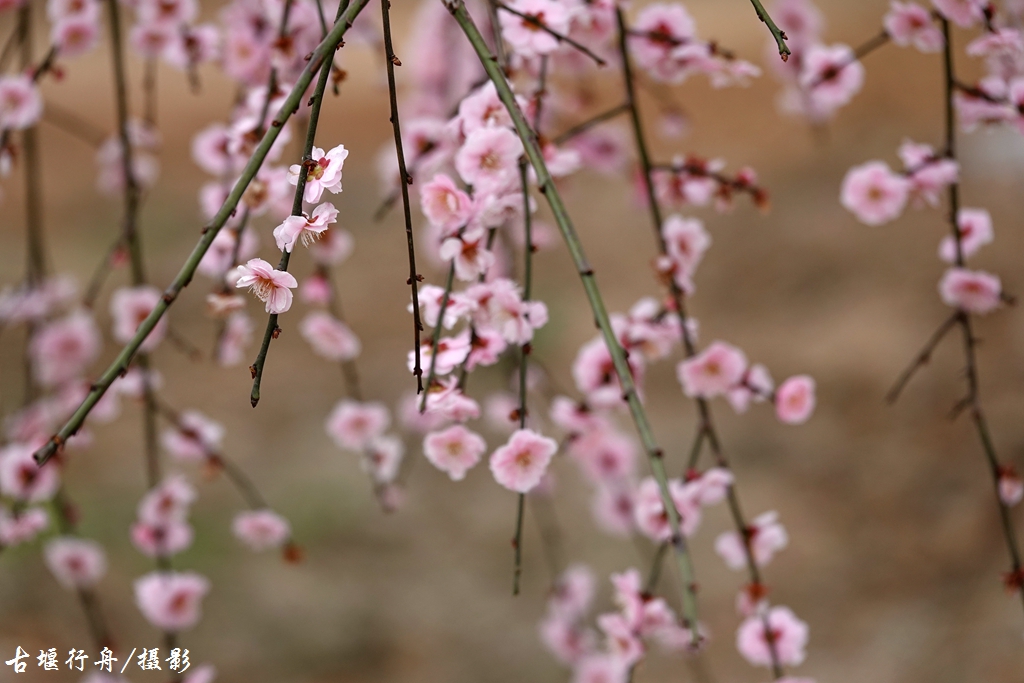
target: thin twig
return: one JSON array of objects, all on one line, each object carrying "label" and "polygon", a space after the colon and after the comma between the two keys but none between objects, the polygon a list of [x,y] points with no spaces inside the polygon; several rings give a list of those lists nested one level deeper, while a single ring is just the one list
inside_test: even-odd
[{"label": "thin twig", "polygon": [[763,6],[760,0],[750,0],[759,19],[766,24],[774,39],[777,45],[782,61],[787,61],[791,51],[786,42],[788,38],[785,33],[777,26]]},{"label": "thin twig", "polygon": [[555,137],[553,141],[555,145],[562,145],[581,134],[602,123],[629,111],[629,103],[622,103],[572,127]]},{"label": "thin twig", "polygon": [[890,404],[895,403],[910,380],[921,368],[928,364],[935,349],[948,332],[959,322],[959,313],[954,313],[942,323],[932,335],[924,346],[901,374],[890,390],[886,395],[886,401]]},{"label": "thin twig", "polygon": [[566,43],[587,56],[594,61],[597,65],[602,67],[606,65],[606,61],[582,44],[566,35],[552,29],[545,24],[541,19],[536,16],[527,14],[513,8],[502,2],[497,2],[496,5],[498,9],[505,11],[522,19],[524,23],[528,24],[532,27],[539,29],[547,33],[556,39],[559,43]]}]

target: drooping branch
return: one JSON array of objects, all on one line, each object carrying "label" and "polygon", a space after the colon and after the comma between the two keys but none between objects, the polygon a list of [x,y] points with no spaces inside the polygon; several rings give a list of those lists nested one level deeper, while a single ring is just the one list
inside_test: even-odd
[{"label": "drooping branch", "polygon": [[203,230],[202,236],[157,305],[139,326],[135,334],[92,387],[84,400],[57,433],[33,455],[40,466],[48,461],[72,434],[76,433],[96,404],[117,377],[127,371],[129,364],[141,345],[192,278],[202,258],[218,233],[235,210],[244,192],[261,167],[287,119],[294,114],[315,73],[326,59],[330,59],[359,12],[368,4],[369,0],[353,0],[327,36],[313,52],[308,63],[299,76],[276,116],[248,161],[220,209]]},{"label": "drooping branch", "polygon": [[786,42],[788,38],[785,33],[775,23],[767,11],[763,6],[760,0],[751,0],[751,1],[759,20],[766,24],[774,39],[778,48],[782,61],[787,61],[791,51]]}]

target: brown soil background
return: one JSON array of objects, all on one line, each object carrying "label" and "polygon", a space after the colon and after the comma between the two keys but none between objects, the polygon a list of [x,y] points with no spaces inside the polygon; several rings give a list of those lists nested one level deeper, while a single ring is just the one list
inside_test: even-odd
[{"label": "brown soil background", "polygon": [[[947,312],[935,293],[943,268],[934,251],[947,229],[940,211],[908,212],[901,221],[875,229],[860,225],[837,204],[839,184],[848,166],[876,157],[896,164],[895,150],[904,136],[938,145],[942,135],[940,58],[890,46],[866,58],[866,88],[820,136],[775,112],[776,83],[766,75],[749,88],[714,91],[698,78],[673,92],[691,116],[692,132],[686,139],[657,141],[658,158],[687,151],[754,166],[773,197],[773,210],[764,217],[743,202],[731,215],[699,210],[715,240],[699,274],[693,307],[706,341],[727,338],[770,367],[777,378],[806,371],[819,380],[819,410],[805,428],[782,427],[764,408],[738,419],[725,404],[715,408],[748,513],[777,508],[791,535],[791,546],[766,570],[777,603],[789,605],[812,626],[808,662],[796,672],[826,682],[1006,682],[1023,680],[1024,647],[1020,605],[999,584],[1007,559],[982,453],[968,421],[946,419],[962,388],[960,347],[951,337],[894,408],[884,405],[884,391]],[[323,432],[323,419],[343,391],[340,374],[312,355],[290,318],[272,350],[257,411],[248,407],[249,372],[191,363],[164,343],[157,357],[172,405],[198,408],[228,426],[225,452],[245,466],[277,509],[290,519],[308,558],[299,567],[243,550],[230,536],[230,518],[240,501],[224,481],[204,482],[193,516],[197,543],[175,563],[207,575],[214,585],[200,626],[182,636],[194,662],[213,661],[223,682],[494,683],[567,680],[535,635],[549,580],[533,520],[528,519],[523,596],[510,597],[513,497],[495,486],[484,466],[457,485],[422,461],[414,443],[406,506],[397,515],[380,514],[355,456],[337,451]],[[379,196],[374,161],[390,135],[379,55],[353,45],[342,95],[326,105],[320,140],[350,147],[340,221],[356,235],[356,254],[338,274],[349,321],[365,343],[359,366],[368,396],[392,403],[412,385],[402,366],[410,341],[401,216],[371,222]],[[122,648],[158,646],[160,640],[132,605],[131,581],[152,567],[131,547],[127,531],[143,488],[138,408],[129,405],[117,424],[97,428],[94,447],[73,457],[66,474],[70,494],[82,508],[82,532],[105,543],[112,566],[99,589]],[[227,112],[231,90],[207,72],[202,97],[191,96],[181,75],[166,68],[160,72],[161,180],[143,211],[145,249],[154,283],[168,282],[198,236],[195,193],[205,177],[188,159],[191,135]],[[59,130],[45,126],[43,136],[47,233],[54,267],[86,279],[116,230],[120,203],[95,194],[92,150]],[[650,229],[622,184],[583,173],[565,193],[611,309],[621,310],[652,290]],[[1005,130],[962,138],[963,202],[991,210],[998,238],[973,264],[1001,275],[1008,292],[1023,293],[1021,195],[1024,190],[1024,138]],[[91,649],[78,605],[51,579],[36,548],[19,548],[0,557],[0,654],[51,647]],[[1003,457],[1024,467],[1024,323],[1018,309],[980,320],[982,392]],[[715,640],[701,661],[709,680],[758,682],[768,677],[745,664],[735,652],[733,599],[741,577],[725,569],[711,548],[715,535],[730,524],[723,509],[712,512],[694,543],[704,617]],[[537,353],[565,385],[576,348],[593,335],[586,303],[560,243],[537,258],[536,294],[549,302],[553,321],[538,338]],[[643,562],[632,544],[600,535],[589,518],[587,490],[569,463],[557,464],[562,488],[555,503],[568,559],[592,564],[601,576]],[[103,48],[69,67],[64,83],[46,85],[46,95],[107,130],[113,121],[107,51]],[[690,0],[701,33],[761,63],[767,35],[745,0]],[[659,439],[677,468],[689,444],[695,420],[674,379],[673,364],[663,362],[648,374],[648,404]],[[856,44],[875,33],[888,3],[822,1],[829,41]],[[17,282],[23,263],[21,184],[6,180],[0,222],[2,281]],[[214,327],[201,313],[207,283],[198,278],[170,314],[175,327],[206,350]],[[5,412],[19,401],[21,338],[7,333],[0,342],[0,388]],[[682,659],[655,655],[638,671],[637,682],[696,680]],[[37,674],[33,660],[24,681],[75,681],[69,672]],[[399,33],[404,35],[413,5],[406,0],[394,4]],[[268,226],[263,226],[263,256],[273,253]]]}]

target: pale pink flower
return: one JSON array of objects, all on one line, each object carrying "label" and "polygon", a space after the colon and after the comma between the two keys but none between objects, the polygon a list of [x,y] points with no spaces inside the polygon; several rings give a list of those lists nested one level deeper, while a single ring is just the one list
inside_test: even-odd
[{"label": "pale pink flower", "polygon": [[568,143],[580,156],[581,163],[588,169],[608,175],[614,175],[623,171],[629,159],[626,136],[622,129],[604,126],[587,131],[575,137]]},{"label": "pale pink flower", "polygon": [[495,480],[501,485],[515,492],[526,493],[539,484],[558,448],[557,443],[552,439],[543,436],[529,429],[519,429],[511,435],[508,442],[496,450],[490,458],[490,467]]},{"label": "pale pink flower", "polygon": [[99,543],[91,540],[65,536],[52,539],[46,544],[44,553],[47,565],[59,583],[65,588],[70,590],[90,588],[98,582],[106,572],[107,564],[105,554]]},{"label": "pale pink flower", "polygon": [[198,0],[137,0],[135,6],[139,23],[148,24],[154,24],[163,23],[175,26],[182,24],[190,24],[196,19],[198,12]]},{"label": "pale pink flower", "polygon": [[[573,363],[572,372],[577,388],[585,395],[588,403],[595,408],[604,408],[623,404],[623,392],[609,351],[602,337],[596,337],[581,348]],[[632,353],[627,359],[632,378],[638,386],[642,384],[643,374],[642,355]]]},{"label": "pale pink flower", "polygon": [[99,331],[91,315],[83,310],[78,310],[59,320],[47,324],[32,338],[30,350],[32,355],[34,376],[42,386],[54,386],[79,377],[98,356],[102,343]]},{"label": "pale pink flower", "polygon": [[748,366],[745,354],[737,347],[717,340],[701,353],[694,357],[680,362],[677,368],[677,374],[686,395],[690,397],[712,398],[725,394],[741,382]]},{"label": "pale pink flower", "polygon": [[[963,208],[958,212],[958,224],[961,250],[964,260],[978,251],[981,247],[992,242],[994,238],[992,220],[989,212],[983,209]],[[939,254],[940,258],[948,263],[955,263],[957,259],[956,241],[951,235],[946,237],[940,242]]]},{"label": "pale pink flower", "polygon": [[585,434],[590,431],[605,428],[610,428],[608,421],[600,414],[592,410],[586,403],[582,403],[565,396],[556,396],[552,402],[549,414],[551,421],[571,435]]},{"label": "pale pink flower", "polygon": [[274,314],[280,314],[290,309],[293,297],[291,290],[299,285],[294,276],[287,272],[274,269],[268,262],[258,258],[249,260],[244,266],[240,266],[234,271],[237,276],[235,285],[238,289],[248,287],[258,298],[266,303],[266,312]]},{"label": "pale pink flower", "polygon": [[774,382],[767,368],[761,364],[753,364],[747,371],[741,384],[727,392],[727,399],[735,411],[741,414],[747,411],[750,402],[760,403],[765,401],[774,394]]},{"label": "pale pink flower", "polygon": [[[506,107],[499,97],[493,82],[488,82],[463,99],[459,104],[457,121],[463,135],[467,136],[479,129],[491,127],[500,128],[511,128],[513,123]],[[522,108],[527,108],[521,97],[516,97]]]},{"label": "pale pink flower", "polygon": [[173,475],[164,479],[159,485],[152,489],[142,498],[137,509],[138,519],[153,525],[159,525],[173,521],[184,521],[187,517],[190,505],[197,499],[197,492],[182,475]]},{"label": "pale pink flower", "polygon": [[608,613],[597,616],[597,622],[598,626],[605,636],[605,642],[606,648],[611,655],[625,666],[632,666],[641,660],[646,652],[645,648],[634,625],[628,622],[623,615],[616,613]]},{"label": "pale pink flower", "polygon": [[804,53],[799,83],[806,91],[814,110],[823,114],[827,114],[849,103],[863,85],[865,74],[864,66],[855,59],[853,51],[849,46],[839,44],[833,46],[813,45]]},{"label": "pale pink flower", "polygon": [[[804,662],[809,630],[806,623],[798,619],[789,607],[772,607],[767,614],[768,627],[770,627],[779,663],[784,666],[796,666]],[[753,666],[772,666],[772,658],[764,621],[761,615],[755,615],[746,619],[741,625],[737,633],[737,649]]]},{"label": "pale pink flower", "polygon": [[196,625],[201,617],[201,601],[209,591],[210,585],[207,579],[194,572],[165,572],[155,571],[137,579],[134,583],[136,604],[146,619],[155,627],[163,631],[175,633],[189,629]]},{"label": "pale pink flower", "polygon": [[300,332],[313,348],[316,353],[330,360],[350,360],[358,356],[361,350],[360,340],[346,324],[327,312],[312,312],[306,316],[300,324]]},{"label": "pale pink flower", "polygon": [[99,27],[96,18],[84,16],[73,16],[61,20],[53,25],[50,35],[51,43],[59,48],[59,55],[64,58],[72,58],[80,56],[90,51],[97,45],[99,38]]},{"label": "pale pink flower", "polygon": [[158,524],[143,521],[139,521],[131,526],[131,539],[136,548],[143,554],[149,557],[169,557],[185,550],[190,547],[194,538],[193,528],[186,522],[178,520],[171,520]]},{"label": "pale pink flower", "polygon": [[328,306],[333,297],[332,285],[328,277],[318,272],[313,274],[301,282],[299,286],[299,297],[305,303],[317,306]]},{"label": "pale pink flower", "polygon": [[564,3],[551,0],[515,0],[508,5],[530,19],[525,19],[509,12],[499,11],[499,17],[503,37],[517,54],[523,57],[532,57],[549,54],[557,50],[560,44],[557,39],[539,26],[545,26],[555,32],[564,35],[569,31],[570,14]]},{"label": "pale pink flower", "polygon": [[232,525],[232,531],[237,538],[254,551],[262,551],[280,547],[290,538],[291,528],[287,519],[269,509],[261,509],[241,512],[235,516]]},{"label": "pale pink flower", "polygon": [[226,294],[222,292],[212,292],[206,296],[206,311],[209,316],[216,319],[223,319],[227,318],[232,314],[244,310],[246,301],[241,296],[234,294]]},{"label": "pale pink flower", "polygon": [[631,38],[630,47],[638,66],[646,70],[657,80],[672,83],[680,83],[687,75],[684,61],[680,61],[680,53],[695,40],[695,23],[684,6],[678,3],[656,3],[647,6],[639,14],[632,27],[637,35]]},{"label": "pale pink flower", "polygon": [[595,650],[595,634],[589,629],[584,628],[578,624],[564,619],[556,614],[550,614],[539,623],[539,633],[541,641],[554,656],[563,664],[573,666]]},{"label": "pale pink flower", "polygon": [[982,271],[975,271],[955,267],[947,270],[939,284],[940,295],[946,304],[972,314],[986,314],[998,308],[1002,302],[1002,291],[999,277]]},{"label": "pale pink flower", "polygon": [[133,26],[129,32],[128,39],[132,48],[142,56],[149,59],[158,59],[175,39],[176,28],[169,24],[140,23]]},{"label": "pale pink flower", "polygon": [[474,281],[487,272],[495,261],[495,254],[486,248],[487,234],[483,227],[464,231],[457,235],[444,240],[441,244],[438,253],[442,260],[453,264],[456,276],[462,281]]},{"label": "pale pink flower", "polygon": [[163,433],[161,441],[164,448],[175,458],[185,461],[195,461],[200,460],[220,450],[225,431],[222,425],[208,418],[197,410],[186,410],[179,414],[179,425],[169,428]]},{"label": "pale pink flower", "polygon": [[182,28],[166,46],[162,54],[163,59],[169,64],[181,70],[188,70],[204,63],[220,59],[221,52],[220,48],[221,36],[217,27],[211,24],[200,24]]},{"label": "pale pink flower", "polygon": [[1024,482],[1012,467],[1005,466],[1001,469],[998,481],[998,485],[999,497],[1003,504],[1009,507],[1017,505],[1024,497]]},{"label": "pale pink flower", "polygon": [[223,176],[237,170],[238,159],[229,152],[229,130],[224,124],[214,123],[197,133],[192,141],[191,150],[192,158],[199,167],[208,173],[215,176]]},{"label": "pale pink flower", "polygon": [[486,442],[482,437],[460,425],[454,425],[442,431],[427,434],[423,443],[424,455],[434,466],[448,474],[452,480],[457,481],[464,479],[466,472],[477,464],[486,450]]},{"label": "pale pink flower", "polygon": [[47,0],[46,6],[47,14],[51,22],[58,22],[62,19],[72,17],[81,17],[93,19],[99,19],[100,7],[97,0]]},{"label": "pale pink flower", "polygon": [[243,361],[243,353],[252,340],[253,330],[253,324],[249,316],[240,311],[228,317],[220,344],[217,350],[217,362],[221,365],[227,367],[237,365]]},{"label": "pale pink flower", "polygon": [[[163,294],[156,288],[147,284],[135,287],[118,289],[113,293],[110,303],[110,311],[113,318],[113,337],[122,344],[130,342],[139,327],[161,300]],[[153,351],[166,335],[167,325],[167,317],[161,317],[139,348],[145,352]]]},{"label": "pale pink flower", "polygon": [[[665,541],[670,539],[672,531],[668,516],[662,499],[660,487],[656,480],[648,476],[638,486],[634,500],[634,513],[637,530],[655,541]],[[680,516],[680,531],[687,536],[691,535],[698,529],[701,519],[701,509],[697,495],[698,487],[685,484],[676,478],[668,481],[668,487],[673,501]]]},{"label": "pale pink flower", "polygon": [[18,130],[33,126],[41,115],[43,105],[42,98],[36,85],[28,75],[20,74],[0,77],[0,128]]},{"label": "pale pink flower", "polygon": [[476,285],[466,290],[466,296],[477,303],[475,319],[479,326],[492,326],[510,344],[522,345],[532,340],[535,331],[546,324],[548,320],[547,306],[542,301],[523,301],[521,291],[516,283],[505,278],[500,278],[487,283]]},{"label": "pale pink flower", "polygon": [[905,178],[893,172],[885,162],[873,161],[850,169],[844,179],[841,194],[841,203],[862,222],[869,225],[880,225],[899,217],[905,206],[910,192],[910,182]]},{"label": "pale pink flower", "polygon": [[[788,543],[788,535],[784,527],[778,521],[778,514],[774,511],[770,511],[756,517],[749,526],[751,554],[756,566],[766,566],[777,552],[785,548]],[[714,548],[732,570],[741,570],[747,568],[747,555],[740,533],[733,531],[722,533],[716,540]]]},{"label": "pale pink flower", "polygon": [[934,207],[939,205],[942,195],[948,186],[958,181],[959,173],[959,165],[955,160],[938,156],[930,145],[915,143],[906,139],[901,145],[898,153],[906,169],[907,177],[911,185],[910,198],[914,207],[920,207],[926,204]]},{"label": "pale pink flower", "polygon": [[932,0],[932,3],[941,14],[959,26],[969,28],[984,18],[985,0]]},{"label": "pale pink flower", "polygon": [[49,518],[45,509],[38,507],[30,507],[13,516],[5,507],[0,507],[0,546],[10,547],[33,540],[36,536],[48,526]]},{"label": "pale pink flower", "polygon": [[345,398],[337,404],[327,419],[325,427],[328,434],[341,449],[361,450],[372,440],[382,435],[390,424],[390,415],[388,409],[381,403],[361,403]]},{"label": "pale pink flower", "polygon": [[452,376],[427,391],[426,412],[436,415],[447,421],[462,422],[478,418],[480,414],[479,404],[473,399],[465,394],[459,387],[458,377]]},{"label": "pale pink flower", "polygon": [[363,467],[377,484],[389,484],[395,480],[399,472],[404,453],[404,445],[401,439],[393,435],[385,435],[372,440],[364,447]]},{"label": "pale pink flower", "polygon": [[522,143],[516,134],[505,128],[482,128],[470,133],[457,153],[454,161],[456,169],[464,182],[473,186],[475,191],[488,192],[502,190],[518,179],[518,160],[524,150]]},{"label": "pale pink flower", "polygon": [[591,511],[599,528],[608,533],[616,536],[627,537],[633,533],[635,529],[634,498],[633,493],[628,486],[618,484],[611,486],[601,486],[597,487],[591,506]]},{"label": "pale pink flower", "polygon": [[775,404],[777,417],[782,422],[788,424],[801,424],[807,421],[812,414],[816,405],[816,398],[815,393],[816,385],[814,379],[806,375],[800,375],[789,378],[780,385],[775,394]]},{"label": "pale pink flower", "polygon": [[919,50],[926,53],[940,51],[945,43],[942,33],[934,23],[930,11],[916,3],[893,0],[890,11],[884,18],[883,23],[890,37],[895,44],[904,47],[912,45]]},{"label": "pale pink flower", "polygon": [[567,568],[561,575],[556,582],[549,597],[547,605],[549,614],[567,622],[573,622],[584,618],[593,600],[595,589],[595,578],[593,573],[586,565],[574,564]]},{"label": "pale pink flower", "polygon": [[[818,42],[824,25],[824,21],[821,12],[811,0],[777,0],[771,9],[772,15],[778,26],[787,33],[787,42],[792,49],[803,50],[811,44]],[[775,43],[771,41],[770,48],[773,53],[778,52]]]},{"label": "pale pink flower", "polygon": [[440,229],[446,234],[450,234],[467,225],[473,216],[473,201],[465,192],[458,188],[454,181],[446,174],[438,174],[420,189],[421,210],[430,223]]},{"label": "pale pink flower", "polygon": [[734,477],[731,471],[723,467],[712,467],[699,476],[688,481],[687,485],[693,488],[696,500],[700,505],[705,506],[717,504],[723,501],[734,481]]},{"label": "pale pink flower", "polygon": [[287,217],[282,224],[275,228],[273,232],[278,248],[285,252],[291,252],[300,238],[305,247],[319,239],[322,234],[329,229],[330,224],[337,222],[338,211],[332,203],[324,202],[316,207],[310,217],[305,214]]},{"label": "pale pink flower", "polygon": [[633,440],[617,431],[605,428],[590,431],[581,435],[569,443],[568,454],[577,462],[592,481],[597,482],[620,480],[632,476],[635,469],[637,449]]},{"label": "pale pink flower", "polygon": [[627,683],[629,679],[629,665],[618,657],[606,654],[594,654],[583,659],[574,667],[572,683]]},{"label": "pale pink flower", "polygon": [[[418,298],[422,322],[431,327],[437,327],[439,323],[440,310],[445,296],[444,288],[435,285],[425,284],[419,287]],[[444,329],[452,329],[459,320],[467,316],[476,305],[460,292],[449,292],[443,323]],[[411,302],[408,307],[409,312],[413,312]]]},{"label": "pale pink flower", "polygon": [[[470,338],[468,334],[460,334],[454,337],[441,337],[438,341],[436,348],[429,345],[429,340],[421,346],[420,360],[421,368],[429,369],[432,365],[436,376],[446,375],[461,365],[466,358],[470,351]],[[415,372],[415,352],[409,351],[407,358],[407,366],[410,372]]]},{"label": "pale pink flower", "polygon": [[501,354],[508,348],[508,343],[498,331],[489,327],[477,327],[476,335],[471,337],[468,329],[461,334],[469,339],[469,354],[466,359],[466,366],[468,372],[479,366],[488,366],[496,364],[500,360]]},{"label": "pale pink flower", "polygon": [[[311,156],[311,162],[306,168],[306,178],[303,195],[304,200],[311,204],[319,202],[325,190],[335,194],[342,192],[342,171],[344,162],[350,152],[342,144],[325,153],[323,149],[314,146]],[[302,165],[291,165],[288,170],[288,180],[291,185],[297,186],[299,176],[303,169]]]},{"label": "pale pink flower", "polygon": [[32,503],[50,500],[56,492],[60,483],[59,471],[55,463],[51,461],[41,467],[33,459],[34,448],[25,444],[13,443],[0,450],[0,493],[20,501]]}]

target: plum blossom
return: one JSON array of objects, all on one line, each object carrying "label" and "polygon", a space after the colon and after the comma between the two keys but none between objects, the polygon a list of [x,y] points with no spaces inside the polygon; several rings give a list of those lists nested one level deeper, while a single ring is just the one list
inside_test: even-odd
[{"label": "plum blossom", "polygon": [[959,173],[959,165],[955,160],[939,156],[931,145],[915,143],[906,139],[900,146],[898,153],[905,167],[905,172],[910,183],[910,200],[916,208],[926,204],[934,207],[939,205],[943,191],[950,185],[958,181]]},{"label": "plum blossom", "polygon": [[774,394],[774,382],[767,368],[761,364],[755,364],[749,367],[740,385],[730,390],[727,394],[727,399],[735,411],[741,414],[747,411],[750,402],[760,403],[765,401]]},{"label": "plum blossom", "polygon": [[[992,242],[994,238],[992,220],[989,212],[983,209],[963,208],[958,213],[958,225],[960,240],[960,248],[963,258],[968,258],[978,251],[981,247]],[[942,260],[948,263],[957,263],[957,249],[956,240],[950,234],[941,241],[939,249],[939,255]]]},{"label": "plum blossom", "polygon": [[961,27],[968,28],[981,21],[984,16],[984,10],[987,3],[983,0],[932,0],[933,5],[946,18]]},{"label": "plum blossom", "polygon": [[316,207],[309,217],[305,214],[287,217],[273,232],[278,248],[283,252],[292,252],[297,241],[301,240],[303,244],[307,246],[318,239],[328,229],[330,224],[337,222],[338,211],[332,203],[324,202]]},{"label": "plum blossom", "polygon": [[[657,481],[651,477],[647,477],[639,484],[634,501],[634,513],[636,526],[639,531],[655,541],[665,541],[671,538],[672,530],[662,498],[660,487]],[[676,478],[668,481],[668,488],[680,518],[680,531],[687,536],[692,535],[700,525],[701,517],[700,503],[697,496],[698,487],[686,484]]]},{"label": "plum blossom", "polygon": [[0,77],[0,128],[16,130],[27,128],[35,124],[42,112],[43,102],[37,86],[29,75],[20,74]]},{"label": "plum blossom", "polygon": [[4,507],[0,507],[0,545],[8,547],[31,541],[49,525],[49,518],[46,510],[40,507],[30,507],[17,514],[12,514]]},{"label": "plum blossom", "polygon": [[631,476],[634,472],[637,454],[637,449],[633,440],[618,432],[607,428],[599,428],[588,432],[575,439],[570,443],[568,451],[570,457],[577,461],[591,480],[595,482],[620,480]]},{"label": "plum blossom", "polygon": [[[623,392],[609,351],[602,337],[597,337],[582,346],[575,359],[572,368],[573,377],[577,387],[586,397],[589,404],[597,409],[621,404]],[[640,354],[631,354],[627,359],[631,375],[638,386],[642,384],[643,374],[642,358]]]},{"label": "plum blossom", "polygon": [[939,292],[944,302],[948,305],[971,314],[986,314],[998,308],[1002,302],[1002,291],[999,277],[982,271],[974,271],[963,268],[955,267],[947,270],[939,283]]},{"label": "plum blossom", "polygon": [[168,557],[179,553],[191,546],[194,536],[193,528],[186,522],[179,520],[171,520],[161,523],[152,523],[145,521],[138,521],[131,526],[131,539],[136,548],[143,554],[149,557]]},{"label": "plum blossom", "polygon": [[0,450],[0,493],[20,501],[32,503],[47,501],[53,497],[60,483],[59,471],[52,461],[40,467],[33,458],[34,447],[14,442]]},{"label": "plum blossom", "polygon": [[360,450],[364,448],[373,440],[383,435],[390,423],[390,415],[386,407],[379,403],[361,403],[345,398],[337,404],[327,419],[326,432],[341,449]]},{"label": "plum blossom", "polygon": [[789,378],[780,385],[775,394],[775,404],[777,417],[782,422],[788,424],[801,424],[807,421],[813,412],[816,404],[815,389],[815,381],[806,374]]},{"label": "plum blossom", "polygon": [[546,324],[548,320],[547,306],[542,301],[524,301],[519,287],[514,281],[504,278],[499,278],[487,283],[478,284],[466,290],[465,295],[476,303],[475,320],[479,326],[492,326],[508,344],[522,345],[532,340],[535,331]]},{"label": "plum blossom", "polygon": [[329,313],[321,311],[308,314],[300,324],[300,332],[313,348],[316,353],[330,360],[350,360],[358,356],[361,350],[361,343],[349,326]]},{"label": "plum blossom", "polygon": [[447,174],[436,174],[432,180],[422,187],[420,191],[421,207],[424,215],[431,224],[439,228],[446,234],[450,234],[467,225],[473,216],[473,202],[469,195],[457,187],[454,181]]},{"label": "plum blossom", "polygon": [[940,51],[945,43],[942,33],[934,23],[930,12],[925,8],[913,2],[901,2],[893,0],[890,11],[886,14],[883,23],[888,34],[895,44],[904,47],[912,45],[920,51],[927,53]]},{"label": "plum blossom", "polygon": [[197,410],[185,410],[178,415],[178,425],[167,429],[162,435],[161,442],[164,448],[174,457],[183,461],[199,461],[220,450],[225,431],[221,424],[208,418]]},{"label": "plum blossom", "polygon": [[480,408],[478,403],[473,399],[465,394],[459,386],[459,377],[452,376],[440,382],[427,391],[426,412],[447,420],[457,422],[464,422],[480,417]]},{"label": "plum blossom", "polygon": [[737,633],[737,649],[754,666],[772,666],[771,651],[765,626],[766,619],[780,664],[784,666],[796,666],[804,662],[809,630],[806,623],[798,619],[788,607],[779,606],[769,609],[766,616],[755,615],[747,618],[741,625]]},{"label": "plum blossom", "polygon": [[262,551],[280,547],[288,540],[291,534],[290,524],[285,518],[269,509],[261,509],[240,512],[236,515],[232,523],[232,530],[234,535],[247,546],[254,551]]},{"label": "plum blossom", "polygon": [[519,429],[512,434],[507,443],[496,450],[490,458],[490,468],[495,479],[499,484],[515,492],[527,493],[538,485],[545,473],[552,458],[559,448],[554,440],[543,436],[529,429]]},{"label": "plum blossom", "polygon": [[372,440],[364,447],[363,467],[371,477],[376,484],[381,485],[389,484],[394,481],[398,474],[404,454],[404,446],[401,439],[393,435],[385,435]]},{"label": "plum blossom", "polygon": [[833,46],[813,45],[804,53],[799,81],[801,87],[805,89],[810,100],[811,107],[820,114],[827,115],[850,102],[863,86],[865,71],[863,65],[856,60],[852,49],[848,46],[839,44]]},{"label": "plum blossom", "polygon": [[456,155],[454,161],[456,169],[463,181],[472,186],[479,192],[492,192],[501,191],[519,177],[517,163],[524,150],[521,140],[515,133],[506,128],[482,128],[470,133]]},{"label": "plum blossom", "polygon": [[61,384],[80,376],[99,354],[101,343],[100,333],[91,315],[83,310],[78,310],[59,320],[47,324],[32,338],[30,350],[32,355],[34,376],[42,386],[51,386]]},{"label": "plum blossom", "polygon": [[47,565],[59,583],[65,588],[70,590],[90,588],[96,584],[106,572],[107,563],[104,551],[96,541],[65,536],[52,539],[46,544],[44,553]]},{"label": "plum blossom", "polygon": [[248,287],[258,298],[266,303],[266,312],[273,314],[279,314],[290,310],[293,298],[292,289],[296,288],[298,284],[294,276],[287,272],[275,269],[267,262],[259,258],[249,259],[245,265],[238,267],[235,271],[237,278],[235,285],[238,289]]},{"label": "plum blossom", "polygon": [[911,186],[907,179],[893,172],[886,163],[878,161],[873,161],[850,169],[844,179],[841,192],[841,203],[862,222],[868,225],[880,225],[899,217],[907,202]]},{"label": "plum blossom", "polygon": [[438,253],[441,259],[452,263],[457,277],[464,281],[475,281],[480,276],[485,274],[495,262],[495,254],[486,247],[487,236],[485,230],[480,228],[466,230],[455,236],[446,239],[442,242]]},{"label": "plum blossom", "polygon": [[164,631],[175,633],[195,627],[201,617],[201,601],[209,591],[210,585],[208,580],[194,572],[168,572],[154,571],[136,580],[134,586],[136,604],[146,619],[155,627]]},{"label": "plum blossom", "polygon": [[[750,549],[752,557],[757,566],[766,566],[776,553],[788,545],[788,535],[785,529],[778,521],[778,512],[770,511],[760,515],[752,521],[748,528],[750,536]],[[747,565],[747,556],[743,541],[739,533],[734,530],[721,534],[716,540],[714,548],[732,570],[743,570]]]},{"label": "plum blossom", "polygon": [[689,73],[687,67],[694,57],[704,57],[707,47],[695,42],[695,23],[685,7],[678,3],[655,3],[644,8],[639,14],[633,26],[636,36],[630,41],[630,47],[638,66],[648,71],[655,80],[671,83],[681,83]]},{"label": "plum blossom", "polygon": [[[131,341],[139,327],[161,300],[162,294],[157,288],[147,285],[142,285],[137,287],[117,289],[113,294],[110,303],[110,311],[113,318],[113,335],[115,340],[123,344]],[[161,317],[139,348],[143,351],[149,352],[155,349],[165,336],[168,324],[166,317]]]},{"label": "plum blossom", "polygon": [[463,480],[466,472],[477,464],[486,450],[486,442],[482,437],[460,425],[454,425],[442,431],[426,434],[423,445],[424,456],[437,468],[449,474],[450,478],[455,481]]},{"label": "plum blossom", "polygon": [[291,165],[288,170],[288,181],[292,186],[297,186],[299,177],[305,167],[306,175],[303,197],[306,202],[313,204],[319,202],[325,190],[335,194],[342,192],[342,169],[349,152],[342,144],[326,152],[318,147],[313,147],[310,164],[296,165]]},{"label": "plum blossom", "polygon": [[234,257],[237,244],[237,256],[239,260],[247,260],[255,254],[259,246],[259,239],[255,230],[243,230],[240,235],[234,230],[222,229],[217,234],[197,267],[198,272],[215,279],[222,279],[227,271],[235,265]]},{"label": "plum blossom", "polygon": [[747,359],[744,353],[736,347],[717,340],[701,353],[694,357],[683,361],[677,366],[677,374],[686,395],[690,397],[711,398],[725,394],[741,382],[747,369]]},{"label": "plum blossom", "polygon": [[225,324],[224,332],[217,350],[217,362],[223,366],[234,366],[242,362],[244,349],[250,344],[253,333],[253,324],[249,316],[240,311],[229,316]]},{"label": "plum blossom", "polygon": [[99,27],[95,18],[80,16],[74,16],[62,19],[53,25],[50,35],[51,42],[59,48],[60,55],[65,58],[72,58],[80,56],[90,51],[97,45],[99,38]]},{"label": "plum blossom", "polygon": [[569,30],[571,14],[564,3],[551,0],[516,0],[509,3],[509,7],[524,15],[527,19],[504,10],[499,13],[502,35],[516,53],[524,57],[532,57],[550,54],[559,48],[559,40],[541,27],[545,27],[564,36]]}]

